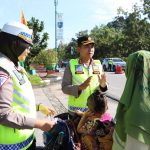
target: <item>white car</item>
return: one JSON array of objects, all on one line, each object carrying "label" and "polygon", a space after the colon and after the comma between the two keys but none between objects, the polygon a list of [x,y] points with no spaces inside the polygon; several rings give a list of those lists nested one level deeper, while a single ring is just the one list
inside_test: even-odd
[{"label": "white car", "polygon": [[122,69],[125,70],[126,64],[127,63],[120,58],[105,58],[102,63],[102,64],[104,71],[108,71],[108,60],[112,60],[113,62],[113,71],[115,71],[116,70],[116,66],[120,65],[121,67],[122,65]]}]

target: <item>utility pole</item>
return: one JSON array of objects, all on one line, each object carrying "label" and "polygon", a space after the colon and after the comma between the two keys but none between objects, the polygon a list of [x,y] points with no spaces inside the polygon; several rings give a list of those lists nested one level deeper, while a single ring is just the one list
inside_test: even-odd
[{"label": "utility pole", "polygon": [[55,49],[57,52],[57,10],[58,0],[54,0],[55,12]]}]

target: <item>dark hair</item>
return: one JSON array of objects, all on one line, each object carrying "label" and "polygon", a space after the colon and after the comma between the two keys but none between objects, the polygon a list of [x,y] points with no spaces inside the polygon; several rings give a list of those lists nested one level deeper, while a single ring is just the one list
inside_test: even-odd
[{"label": "dark hair", "polygon": [[6,56],[17,66],[18,64],[18,57],[23,53],[26,48],[30,47],[30,44],[27,43],[20,38],[16,36],[3,32],[0,32],[0,52],[4,54]]},{"label": "dark hair", "polygon": [[103,94],[98,90],[97,90],[91,95],[90,95],[88,99],[93,99],[94,105],[94,111],[96,112],[100,112],[98,113],[104,114],[106,110],[107,106],[107,100],[105,95]]}]

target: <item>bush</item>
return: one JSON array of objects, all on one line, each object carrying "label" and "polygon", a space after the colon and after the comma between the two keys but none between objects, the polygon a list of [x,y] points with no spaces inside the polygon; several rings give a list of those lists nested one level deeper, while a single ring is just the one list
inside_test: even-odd
[{"label": "bush", "polygon": [[50,50],[43,50],[33,59],[33,63],[40,64],[44,64],[45,66],[49,65],[53,63],[57,63],[58,62],[57,53],[56,51]]}]

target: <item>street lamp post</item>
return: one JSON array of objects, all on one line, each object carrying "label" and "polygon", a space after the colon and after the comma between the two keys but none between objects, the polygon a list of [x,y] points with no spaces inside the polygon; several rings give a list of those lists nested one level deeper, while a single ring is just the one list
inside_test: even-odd
[{"label": "street lamp post", "polygon": [[54,0],[55,12],[55,49],[57,52],[57,8],[58,0]]}]

